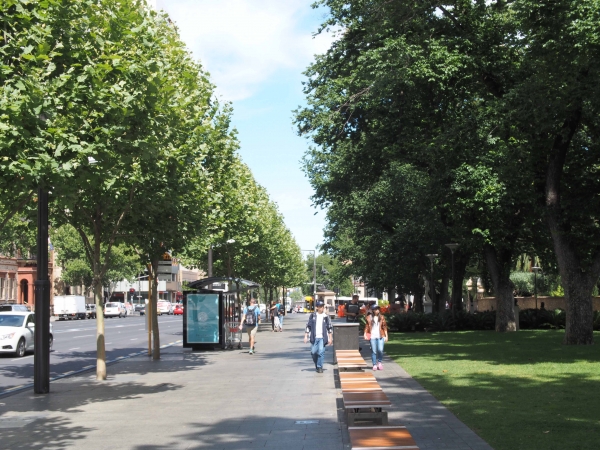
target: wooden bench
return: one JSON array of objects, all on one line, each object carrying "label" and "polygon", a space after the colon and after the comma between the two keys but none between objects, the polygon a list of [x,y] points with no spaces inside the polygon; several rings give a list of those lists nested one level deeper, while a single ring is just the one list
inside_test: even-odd
[{"label": "wooden bench", "polygon": [[377,383],[377,389],[372,389],[373,386],[369,383],[366,388],[362,387],[355,389],[353,385],[350,391],[342,389],[343,402],[348,426],[353,426],[356,420],[362,421],[367,420],[377,422],[382,425],[388,425],[388,413],[381,408],[392,406],[390,400]]},{"label": "wooden bench", "polygon": [[368,367],[368,366],[364,359],[360,354],[358,350],[337,350],[336,353],[336,358],[339,371],[346,370],[361,370]]},{"label": "wooden bench", "polygon": [[348,426],[352,450],[379,450],[390,449],[415,450],[419,448],[406,428],[402,426],[387,426],[365,427],[354,427]]},{"label": "wooden bench", "polygon": [[355,382],[366,381],[377,381],[375,377],[372,372],[338,372],[340,382],[347,381]]}]

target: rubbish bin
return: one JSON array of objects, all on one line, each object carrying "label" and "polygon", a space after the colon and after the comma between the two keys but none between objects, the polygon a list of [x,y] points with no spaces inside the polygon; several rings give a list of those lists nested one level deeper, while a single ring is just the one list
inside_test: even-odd
[{"label": "rubbish bin", "polygon": [[333,351],[334,364],[338,362],[334,353],[339,350],[359,350],[359,323],[333,323],[333,330],[334,352]]}]

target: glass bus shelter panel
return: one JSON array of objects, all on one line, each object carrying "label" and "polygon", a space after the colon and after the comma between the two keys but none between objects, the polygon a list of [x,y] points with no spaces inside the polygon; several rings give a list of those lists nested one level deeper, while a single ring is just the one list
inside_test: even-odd
[{"label": "glass bus shelter panel", "polygon": [[184,310],[186,314],[184,318],[185,322],[185,342],[190,346],[194,346],[194,344],[219,344],[221,340],[221,322],[219,294],[216,293],[212,294],[187,294],[187,304]]}]

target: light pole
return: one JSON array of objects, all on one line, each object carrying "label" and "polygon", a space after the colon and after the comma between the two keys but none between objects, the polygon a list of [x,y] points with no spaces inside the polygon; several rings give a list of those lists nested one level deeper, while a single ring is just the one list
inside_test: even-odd
[{"label": "light pole", "polygon": [[535,301],[535,305],[536,311],[538,308],[537,287],[537,275],[541,270],[541,268],[536,266],[535,265],[532,269],[534,273],[534,291]]},{"label": "light pole", "polygon": [[313,310],[314,310],[316,303],[316,293],[317,295],[316,286],[316,250],[301,250],[307,252],[312,252],[313,254]]},{"label": "light pole", "polygon": [[[473,292],[473,305],[474,307],[474,302],[477,298],[477,297],[478,277],[472,277],[472,282]],[[471,306],[469,312],[475,312],[471,310]]]},{"label": "light pole", "polygon": [[456,249],[461,245],[457,243],[449,243],[451,244],[446,244],[446,248],[447,247],[451,250],[452,256],[452,266],[451,264],[452,270],[452,286],[451,295],[452,313],[454,319],[455,311],[455,302],[453,297],[453,293],[455,289],[454,270],[454,253]]},{"label": "light pole", "polygon": [[37,275],[35,283],[35,328],[34,339],[35,343],[34,362],[34,394],[49,394],[50,374],[50,349],[49,345],[50,333],[50,282],[48,276],[48,192],[41,184],[38,190],[38,207],[37,258]]},{"label": "light pole", "polygon": [[433,269],[434,261],[438,256],[438,254],[427,254],[426,257],[428,257],[430,261],[430,295],[432,302],[435,306],[437,311],[435,312],[439,312],[439,306],[436,301],[435,296],[435,292],[433,278]]}]

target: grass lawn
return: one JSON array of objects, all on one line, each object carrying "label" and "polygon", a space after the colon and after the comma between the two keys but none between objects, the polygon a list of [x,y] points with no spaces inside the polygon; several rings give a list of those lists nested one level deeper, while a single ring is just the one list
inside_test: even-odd
[{"label": "grass lawn", "polygon": [[[563,331],[528,330],[504,334],[488,331],[433,333],[393,333],[385,348],[386,353],[393,358],[424,387],[496,450],[535,449],[561,450],[600,449],[600,346],[575,347],[562,345]],[[600,343],[600,333],[595,333],[595,341]]]}]

